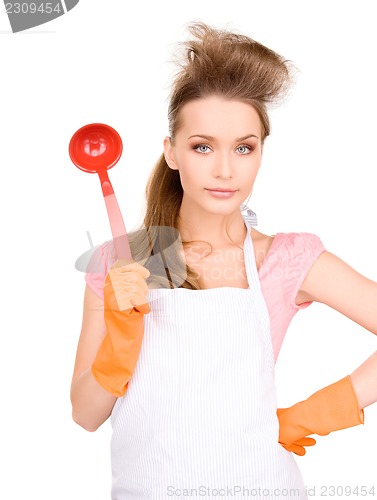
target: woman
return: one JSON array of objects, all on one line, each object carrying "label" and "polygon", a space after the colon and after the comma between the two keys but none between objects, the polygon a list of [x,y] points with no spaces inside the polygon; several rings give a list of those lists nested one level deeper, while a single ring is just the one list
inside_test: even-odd
[{"label": "woman", "polygon": [[376,334],[377,285],[326,250],[318,236],[310,233],[278,233],[274,236],[262,234],[253,227],[256,222],[240,212],[243,201],[251,194],[261,162],[265,138],[271,133],[266,105],[277,103],[286,95],[293,80],[292,65],[276,53],[248,37],[214,29],[200,22],[189,26],[196,39],[184,44],[186,57],[172,87],[169,109],[169,136],[164,139],[164,150],[152,173],[147,186],[147,210],[142,231],[129,235],[134,263],[117,262],[113,242],[106,242],[94,255],[87,271],[83,321],[71,389],[74,421],[92,432],[112,415],[112,499],[160,499],[172,496],[246,496],[245,489],[256,498],[307,498],[303,480],[292,452],[301,455],[316,441],[307,435],[322,434],[364,423],[364,408],[377,400],[377,360],[376,353],[351,374],[287,409],[277,409],[274,376],[274,366],[287,328],[294,314],[314,301],[325,303]]}]

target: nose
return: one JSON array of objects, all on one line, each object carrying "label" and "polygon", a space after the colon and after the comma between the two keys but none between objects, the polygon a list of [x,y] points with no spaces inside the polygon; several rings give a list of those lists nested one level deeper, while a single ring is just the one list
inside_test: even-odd
[{"label": "nose", "polygon": [[232,176],[232,161],[229,153],[225,152],[221,152],[216,155],[216,158],[214,168],[214,176],[217,177],[228,178]]}]

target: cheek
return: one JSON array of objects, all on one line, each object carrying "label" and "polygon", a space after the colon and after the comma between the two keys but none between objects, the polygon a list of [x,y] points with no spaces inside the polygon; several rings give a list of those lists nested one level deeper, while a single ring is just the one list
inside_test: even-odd
[{"label": "cheek", "polygon": [[182,166],[182,168],[180,168],[180,178],[183,189],[190,186],[194,186],[200,183],[200,180],[193,170],[189,168],[186,168],[186,166]]},{"label": "cheek", "polygon": [[193,185],[199,185],[203,181],[201,173],[204,169],[199,166],[201,165],[196,164],[188,157],[182,154],[179,159],[179,171],[182,187]]},{"label": "cheek", "polygon": [[253,187],[257,176],[257,171],[253,170],[246,173],[242,176],[242,180],[241,182],[240,189],[245,192],[249,192]]}]

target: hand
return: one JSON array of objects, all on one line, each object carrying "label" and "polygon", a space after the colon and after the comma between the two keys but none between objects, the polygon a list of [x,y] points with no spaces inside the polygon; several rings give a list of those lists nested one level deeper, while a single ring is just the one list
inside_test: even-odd
[{"label": "hand", "polygon": [[317,434],[323,436],[328,435],[330,432],[347,428],[364,423],[364,413],[363,409],[360,410],[350,375],[314,393],[306,400],[299,402],[292,406],[281,410],[278,414],[280,429],[279,441],[290,447],[299,440],[303,439],[312,434]]},{"label": "hand", "polygon": [[[110,269],[106,277],[104,288],[104,299],[108,306],[115,310],[124,311],[134,307],[144,314],[150,313],[150,309],[147,303],[146,297],[148,292],[148,286],[145,280],[150,276],[150,271],[136,262],[132,262],[125,265],[121,261],[117,261]],[[114,300],[115,296],[116,302]]]},{"label": "hand", "polygon": [[122,266],[114,265],[107,274],[104,287],[104,317],[107,330],[91,368],[92,375],[101,386],[116,397],[123,396],[128,388],[128,383],[134,373],[142,344],[144,333],[144,314],[151,312],[147,299],[148,287],[144,279],[150,275],[150,271],[134,261],[133,263]]},{"label": "hand", "polygon": [[289,443],[289,439],[287,435],[289,435],[291,431],[286,432],[285,422],[279,417],[288,409],[286,408],[277,408],[277,414],[279,421],[280,426],[279,429],[279,442],[286,450],[294,453],[300,456],[304,456],[306,453],[304,446],[313,446],[316,444],[316,440],[313,438],[305,437],[298,439],[292,443]]}]

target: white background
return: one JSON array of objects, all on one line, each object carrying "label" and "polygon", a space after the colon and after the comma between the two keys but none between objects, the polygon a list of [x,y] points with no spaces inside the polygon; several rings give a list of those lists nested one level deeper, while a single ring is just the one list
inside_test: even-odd
[{"label": "white background", "polygon": [[[288,102],[271,112],[272,134],[266,141],[263,162],[249,205],[258,215],[258,230],[267,234],[294,231],[314,232],[327,248],[370,279],[377,281],[375,116],[377,112],[376,45],[374,2],[316,1],[165,1],[83,0],[71,11],[55,21],[13,35],[3,8],[0,15],[1,105],[0,109],[2,266],[1,419],[0,427],[2,456],[0,498],[8,500],[102,500],[110,498],[110,420],[93,433],[85,431],[71,420],[70,385],[81,322],[84,285],[83,274],[74,268],[75,259],[89,249],[88,230],[95,246],[112,237],[98,177],[78,170],[69,159],[68,146],[71,136],[81,126],[95,122],[108,123],[120,133],[124,147],[122,158],[109,173],[128,231],[140,224],[145,206],[144,188],[150,171],[162,151],[163,137],[168,134],[167,101],[170,80],[176,68],[169,62],[177,43],[187,38],[186,24],[194,19],[246,34],[288,58],[301,70],[296,85]],[[297,314],[290,325],[275,369],[280,407],[304,399],[317,390],[348,375],[377,349],[377,339],[373,334],[331,308],[315,303]],[[317,444],[303,457],[296,457],[307,487],[316,490],[315,499],[331,495],[325,486],[374,486],[377,493],[374,450],[377,443],[377,404],[365,408],[365,424],[317,438]]]}]

